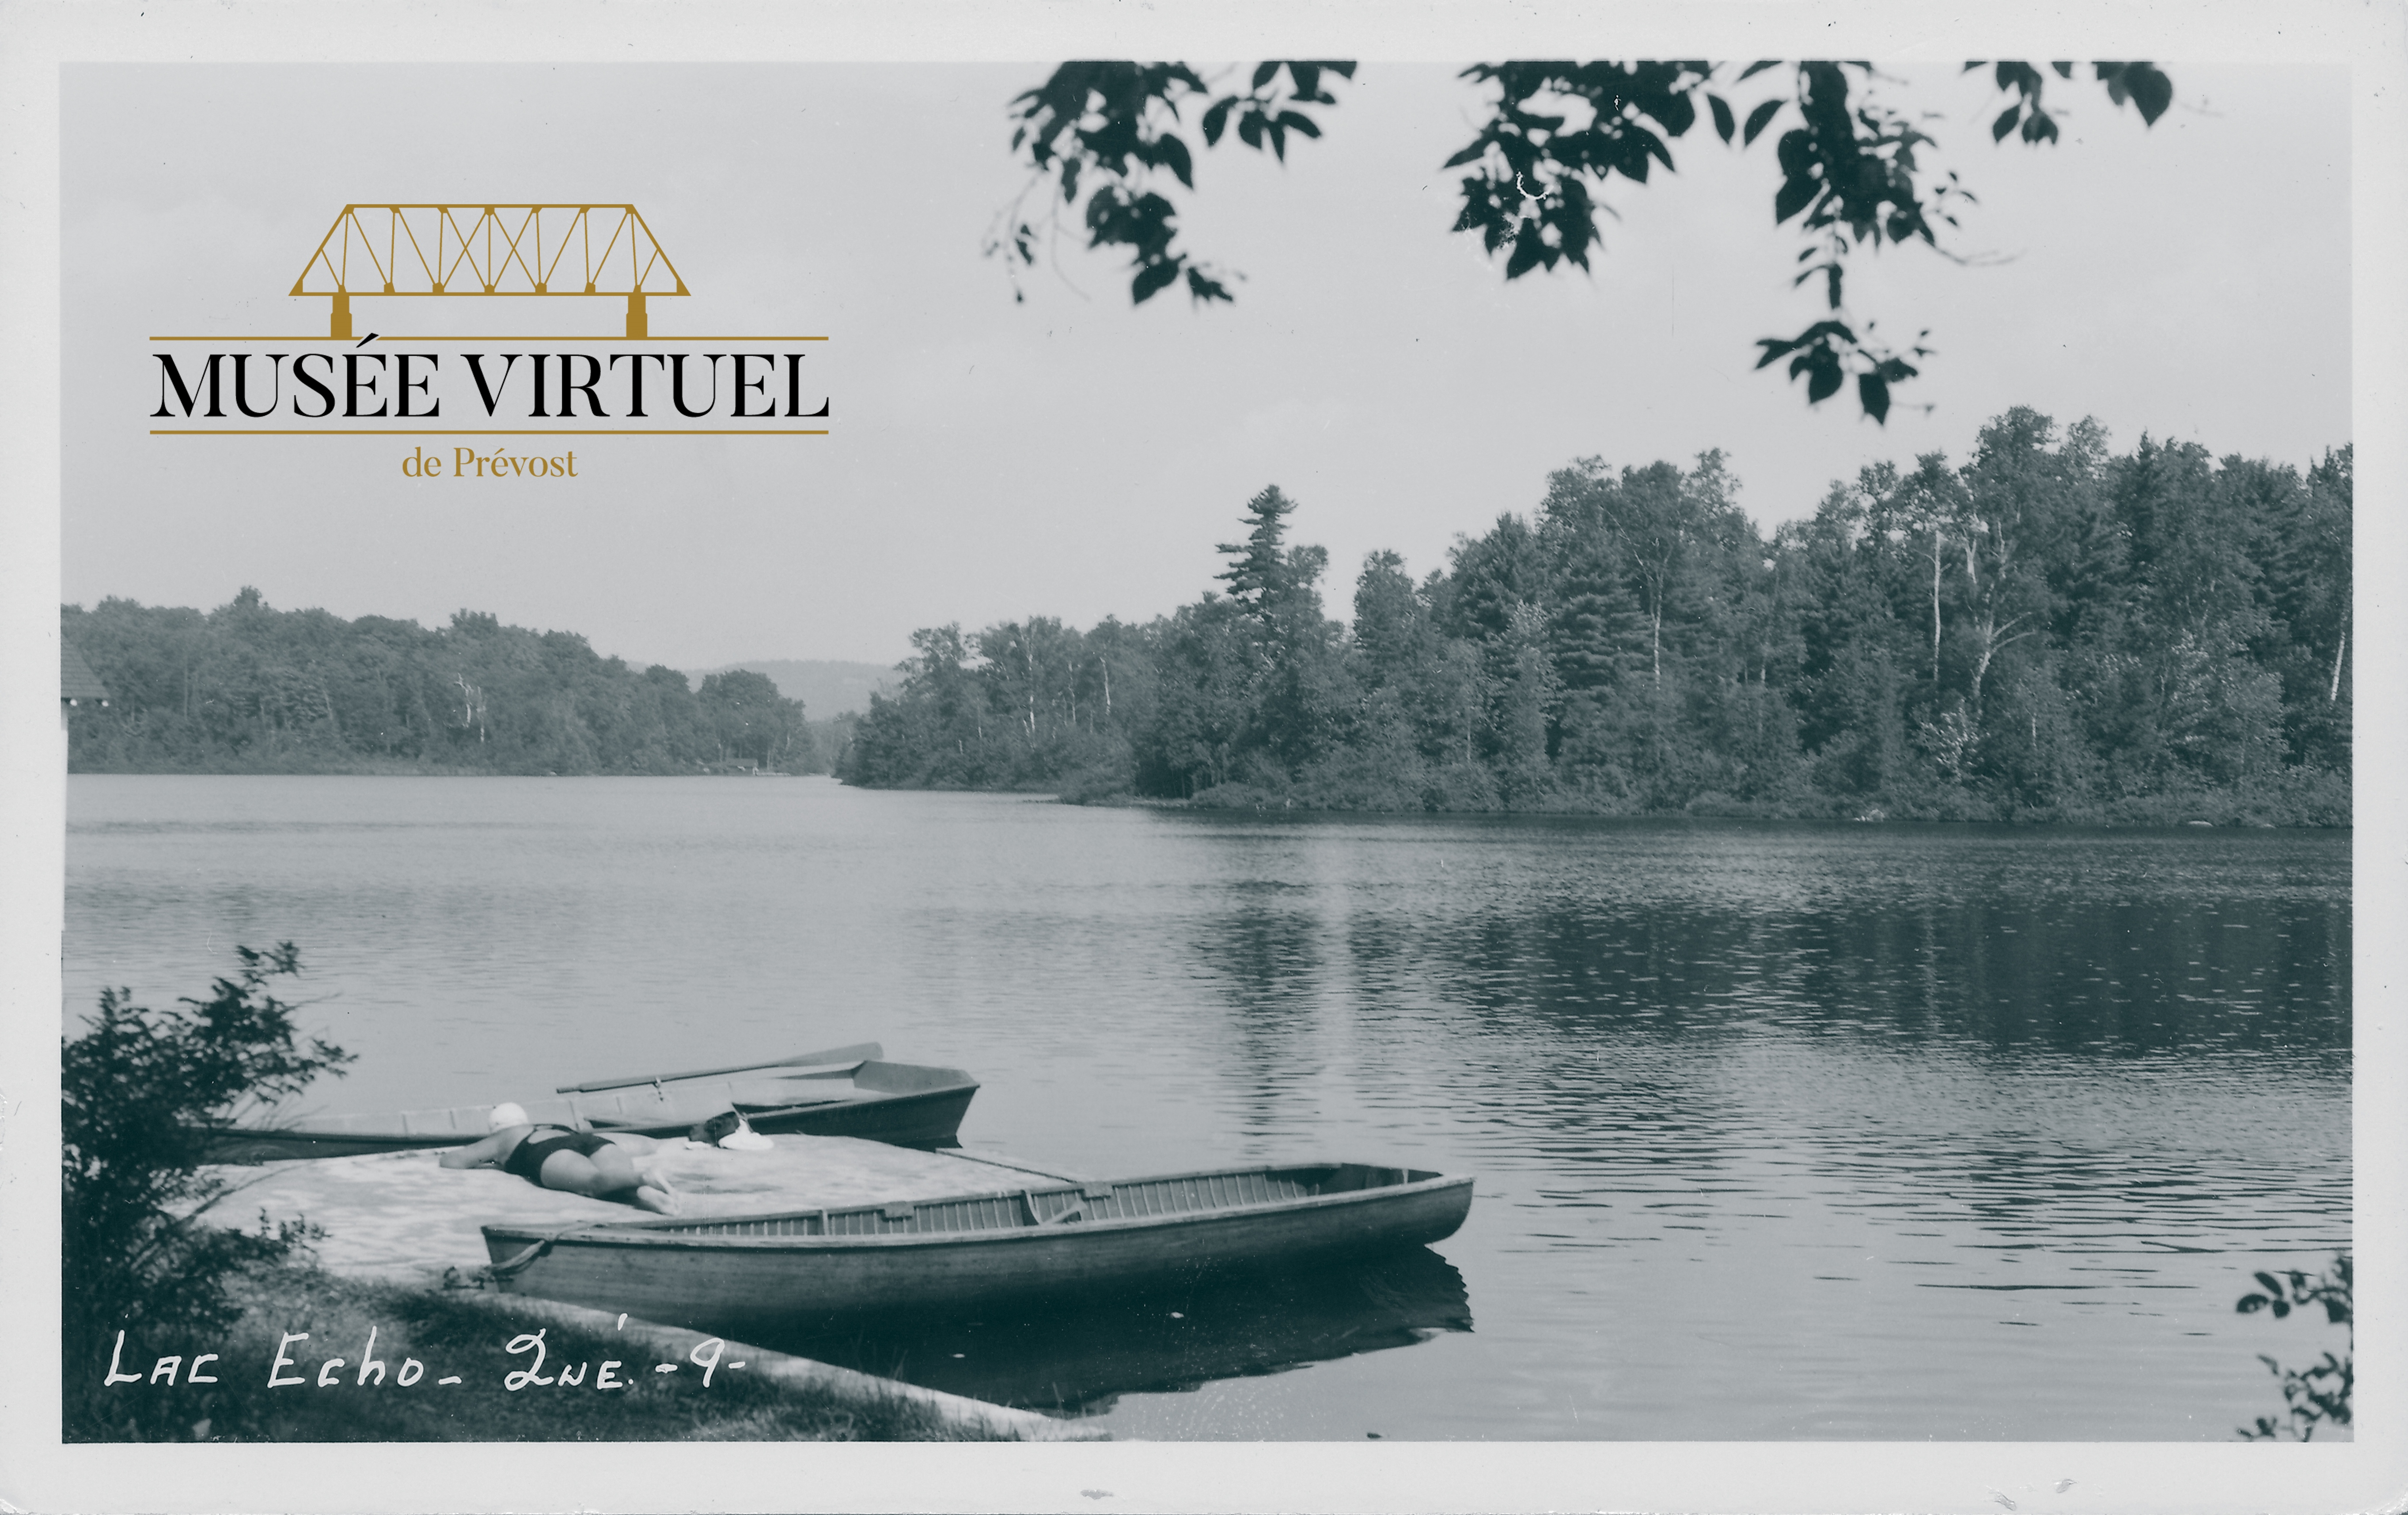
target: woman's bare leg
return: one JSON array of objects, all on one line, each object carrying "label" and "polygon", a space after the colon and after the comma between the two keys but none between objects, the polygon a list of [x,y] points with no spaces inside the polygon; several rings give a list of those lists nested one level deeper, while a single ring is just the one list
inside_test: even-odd
[{"label": "woman's bare leg", "polygon": [[540,1175],[543,1187],[601,1199],[617,1200],[663,1214],[675,1214],[677,1205],[670,1194],[647,1183],[625,1153],[609,1146],[589,1157],[567,1151],[557,1151],[546,1158]]}]

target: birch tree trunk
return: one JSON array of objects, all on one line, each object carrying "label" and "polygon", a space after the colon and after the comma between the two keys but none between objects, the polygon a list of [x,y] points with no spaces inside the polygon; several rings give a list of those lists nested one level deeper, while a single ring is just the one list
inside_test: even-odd
[{"label": "birch tree trunk", "polygon": [[1939,682],[1942,641],[1942,609],[1941,599],[1943,544],[1942,536],[1935,524],[1932,535],[1932,570],[1931,591],[1932,620],[1931,675],[1935,687]]}]

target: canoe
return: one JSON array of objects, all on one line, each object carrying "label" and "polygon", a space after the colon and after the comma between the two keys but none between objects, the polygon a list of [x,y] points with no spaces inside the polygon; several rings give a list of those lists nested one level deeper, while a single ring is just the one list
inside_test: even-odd
[{"label": "canoe", "polygon": [[[692,1075],[609,1087],[573,1086],[557,1097],[519,1101],[532,1121],[570,1125],[580,1119],[601,1132],[681,1137],[708,1118],[735,1107],[761,1133],[851,1136],[901,1146],[931,1147],[952,1144],[979,1084],[964,1070],[885,1061],[877,1044],[861,1044],[846,1060],[772,1066],[762,1071]],[[327,1158],[466,1145],[488,1134],[492,1105],[480,1104],[373,1114],[326,1115],[287,1119],[269,1113],[199,1133],[211,1162],[250,1163],[302,1158]]]},{"label": "canoe", "polygon": [[724,1334],[775,1327],[801,1316],[954,1307],[983,1300],[1103,1288],[1214,1269],[1291,1265],[1300,1259],[1425,1244],[1453,1234],[1469,1212],[1472,1179],[1409,1169],[1343,1162],[1234,1169],[1041,1187],[815,1211],[590,1224],[563,1230],[503,1224],[482,1227],[498,1288]]}]

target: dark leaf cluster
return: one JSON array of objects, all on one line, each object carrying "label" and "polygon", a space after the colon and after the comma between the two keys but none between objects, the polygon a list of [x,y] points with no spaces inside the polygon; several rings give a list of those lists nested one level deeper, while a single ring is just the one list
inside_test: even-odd
[{"label": "dark leaf cluster", "polygon": [[[2017,61],[1990,64],[1998,89],[2018,96],[1991,123],[1991,137],[2000,142],[2015,134],[2027,144],[2056,143],[2060,134],[2055,120],[2042,106],[2046,77],[2030,63]],[[2171,78],[2147,62],[2096,62],[2090,66],[2116,106],[2132,105],[2151,126],[2170,107],[2173,96]],[[2075,64],[2060,60],[2047,65],[2060,79],[2072,79]],[[1967,72],[1977,71],[1986,65],[1976,61],[1964,65]]]},{"label": "dark leaf cluster", "polygon": [[[1890,406],[1890,385],[1914,376],[1919,370],[1902,357],[1889,352],[1870,353],[1844,321],[1827,320],[1815,323],[1792,339],[1759,339],[1762,351],[1756,367],[1760,368],[1789,356],[1789,377],[1807,377],[1809,403],[1817,403],[1841,390],[1850,371],[1855,371],[1862,411],[1877,422],[1885,422]],[[1916,357],[1927,355],[1928,350],[1918,344],[1911,352]]]},{"label": "dark leaf cluster", "polygon": [[2295,1309],[2321,1308],[2329,1324],[2354,1324],[2353,1260],[2346,1252],[2339,1256],[2330,1273],[2311,1277],[2301,1270],[2292,1269],[2279,1276],[2262,1271],[2253,1274],[2262,1291],[2245,1294],[2237,1301],[2236,1312],[2246,1314],[2267,1309],[2277,1319],[2286,1318]]},{"label": "dark leaf cluster", "polygon": [[[1473,65],[1461,77],[1498,88],[1488,119],[1472,141],[1447,159],[1444,167],[1475,166],[1461,181],[1462,205],[1454,230],[1478,233],[1489,252],[1511,248],[1504,273],[1509,280],[1567,262],[1585,269],[1598,235],[1589,180],[1601,187],[1613,173],[1643,185],[1653,165],[1675,168],[1666,139],[1682,137],[1697,121],[1698,89],[1713,74],[1707,63],[1609,63],[1532,62]],[[1729,107],[1717,97],[1710,98],[1719,131],[1728,140]]]},{"label": "dark leaf cluster", "polygon": [[[1150,182],[1150,176],[1166,172],[1185,189],[1194,189],[1194,153],[1179,131],[1182,103],[1209,100],[1199,123],[1207,149],[1233,129],[1239,141],[1259,152],[1267,147],[1283,162],[1290,135],[1317,138],[1321,129],[1306,108],[1336,104],[1326,80],[1353,76],[1353,62],[1273,61],[1255,65],[1246,90],[1216,97],[1201,75],[1184,63],[1088,61],[1063,64],[1040,85],[1012,101],[1014,152],[1023,152],[1039,179],[1052,181],[1065,209],[1087,201],[1082,216],[1090,248],[1125,248],[1132,260],[1131,299],[1140,305],[1182,279],[1196,304],[1233,298],[1221,276],[1176,248],[1176,205]],[[1039,229],[1013,212],[1007,242],[1023,266],[1036,262]]]}]

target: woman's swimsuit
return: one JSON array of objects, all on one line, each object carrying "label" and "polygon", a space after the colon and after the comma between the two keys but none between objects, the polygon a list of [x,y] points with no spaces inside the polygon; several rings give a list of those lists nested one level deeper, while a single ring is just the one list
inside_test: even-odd
[{"label": "woman's swimsuit", "polygon": [[[577,1132],[565,1127],[539,1124],[514,1148],[503,1164],[503,1170],[541,1185],[540,1176],[545,1161],[554,1152],[568,1151],[590,1157],[611,1144],[605,1138],[591,1133]],[[556,1136],[539,1135],[548,1131],[563,1133]]]}]

